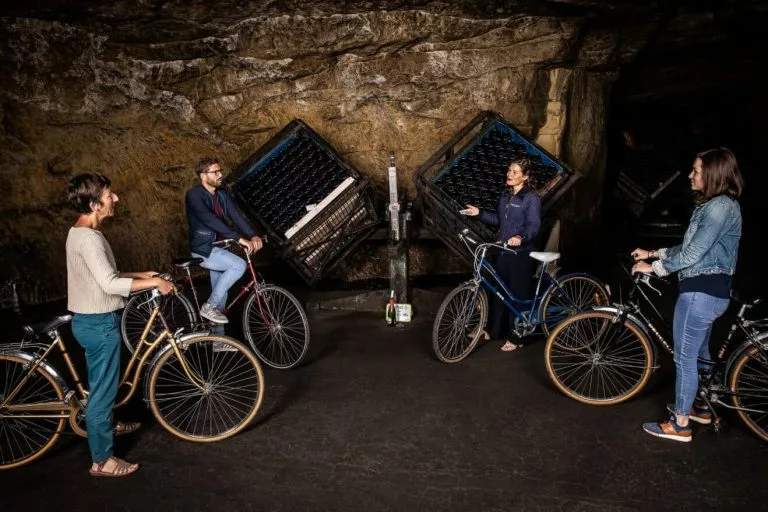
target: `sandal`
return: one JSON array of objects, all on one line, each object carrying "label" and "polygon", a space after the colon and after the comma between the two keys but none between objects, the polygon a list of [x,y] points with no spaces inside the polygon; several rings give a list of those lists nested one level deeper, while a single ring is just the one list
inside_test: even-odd
[{"label": "sandal", "polygon": [[515,344],[508,340],[507,340],[500,350],[505,352],[509,352],[514,351],[520,349],[524,345],[520,344]]},{"label": "sandal", "polygon": [[[482,338],[484,341],[488,341],[490,339],[490,335],[489,334],[486,330],[482,329],[480,330]],[[468,337],[471,338],[475,338],[473,337],[477,336],[478,331],[476,330],[475,330],[468,333]]]},{"label": "sandal", "polygon": [[[96,463],[89,469],[89,475],[96,477],[121,477],[126,476],[138,470],[139,468],[139,464],[131,463],[113,456],[112,456],[102,462]],[[113,463],[111,469],[107,470],[105,468],[110,461]]]},{"label": "sandal", "polygon": [[113,435],[118,436],[134,432],[140,428],[143,424],[136,422],[130,422],[126,423],[118,422],[113,429]]}]

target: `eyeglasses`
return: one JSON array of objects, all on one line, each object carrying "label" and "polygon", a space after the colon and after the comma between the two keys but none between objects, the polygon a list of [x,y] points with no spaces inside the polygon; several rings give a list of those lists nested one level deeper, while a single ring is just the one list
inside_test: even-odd
[{"label": "eyeglasses", "polygon": [[220,169],[216,170],[210,171],[205,171],[201,174],[223,174],[223,171]]}]

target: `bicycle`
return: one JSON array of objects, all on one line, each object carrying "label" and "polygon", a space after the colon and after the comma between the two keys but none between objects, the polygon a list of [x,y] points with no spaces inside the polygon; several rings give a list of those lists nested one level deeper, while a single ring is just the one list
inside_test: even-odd
[{"label": "bicycle", "polygon": [[[551,380],[561,392],[580,402],[593,405],[611,405],[625,402],[640,393],[649,381],[651,374],[659,367],[656,346],[651,340],[655,339],[658,345],[671,354],[673,349],[662,329],[669,335],[669,326],[641,286],[650,288],[661,296],[662,292],[651,284],[654,280],[668,282],[662,278],[648,274],[635,274],[627,302],[597,307],[592,310],[575,315],[557,326],[550,335],[545,348],[546,367]],[[762,439],[768,441],[768,319],[749,320],[745,316],[748,310],[759,304],[761,300],[745,301],[733,292],[732,299],[740,306],[726,338],[714,361],[698,360],[712,367],[710,372],[700,372],[698,397],[706,402],[713,412],[714,426],[718,432],[721,427],[721,418],[715,411],[714,404],[735,410],[750,429]],[[729,353],[729,348],[737,331],[747,338]],[[655,321],[644,311],[643,304],[651,307]],[[729,397],[731,404],[725,403]]]},{"label": "bicycle", "polygon": [[[257,359],[244,345],[233,339],[201,332],[181,334],[181,329],[171,332],[160,310],[158,291],[154,290],[148,300],[153,303],[152,312],[121,378],[120,391],[125,394],[114,407],[123,406],[133,397],[145,369],[148,377],[144,382],[144,399],[161,426],[178,438],[196,442],[213,442],[228,438],[243,430],[257,414],[263,398],[264,380],[262,369]],[[37,324],[24,327],[25,334],[20,342],[0,345],[0,469],[10,469],[33,461],[50,449],[63,432],[67,419],[73,433],[86,437],[84,413],[87,406],[88,392],[72,362],[59,329],[71,321],[72,315],[61,315]],[[59,350],[75,388],[70,390],[67,382],[47,359],[55,347]],[[163,327],[151,342],[147,335],[158,318]]]},{"label": "bicycle", "polygon": [[[260,360],[271,367],[279,369],[289,369],[301,364],[309,350],[310,332],[307,316],[299,301],[285,289],[259,280],[253,266],[250,253],[244,249],[250,280],[222,312],[226,315],[241,298],[250,292],[243,309],[243,332],[254,352]],[[199,314],[201,303],[192,277],[191,268],[203,262],[202,258],[183,258],[174,260],[171,264],[185,274],[184,281],[190,290],[194,303],[186,296],[180,293],[165,298],[161,305],[170,325],[176,327],[205,324]],[[141,294],[128,301],[121,317],[121,330],[126,347],[132,352],[150,311],[140,305],[145,301]],[[236,240],[228,239],[213,243],[218,247],[240,246]]]},{"label": "bicycle", "polygon": [[433,349],[438,359],[446,363],[459,362],[472,352],[481,337],[488,315],[488,301],[486,289],[499,298],[514,317],[514,333],[520,337],[530,335],[540,326],[545,334],[555,325],[569,316],[594,304],[609,304],[609,291],[598,279],[583,273],[574,273],[559,277],[547,265],[560,259],[560,254],[552,252],[531,252],[529,256],[542,264],[533,299],[526,300],[515,297],[485,257],[490,247],[515,252],[502,243],[479,243],[468,236],[466,229],[458,234],[459,238],[474,255],[473,278],[457,286],[446,296],[438,310],[433,327],[432,339]]}]

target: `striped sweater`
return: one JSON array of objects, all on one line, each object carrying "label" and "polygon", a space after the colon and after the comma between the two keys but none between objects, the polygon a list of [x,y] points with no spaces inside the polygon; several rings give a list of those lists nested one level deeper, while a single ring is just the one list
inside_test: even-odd
[{"label": "striped sweater", "polygon": [[69,232],[66,243],[68,298],[68,309],[74,313],[91,314],[112,312],[124,307],[124,298],[130,294],[132,278],[121,278],[117,269],[113,253],[109,244],[104,236],[100,231],[84,227],[72,227]]}]

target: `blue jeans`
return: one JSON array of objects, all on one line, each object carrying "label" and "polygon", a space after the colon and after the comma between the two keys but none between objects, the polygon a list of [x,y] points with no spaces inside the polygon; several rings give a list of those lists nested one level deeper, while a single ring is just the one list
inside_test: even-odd
[{"label": "blue jeans", "polygon": [[79,344],[85,349],[89,391],[86,410],[86,419],[87,438],[93,462],[101,462],[113,455],[112,411],[114,406],[119,385],[121,336],[120,331],[120,318],[115,312],[99,314],[73,314],[72,331]]},{"label": "blue jeans", "polygon": [[682,415],[689,415],[698,389],[698,370],[709,370],[709,365],[698,361],[699,358],[707,360],[711,360],[709,345],[712,326],[715,320],[728,309],[729,299],[715,297],[701,292],[687,292],[680,295],[675,306],[673,325],[674,347],[674,360],[676,367],[675,402],[675,413]]},{"label": "blue jeans", "polygon": [[[211,294],[207,300],[208,303],[216,307],[220,311],[225,311],[227,299],[229,289],[242,277],[246,270],[246,262],[241,258],[222,248],[214,247],[211,253],[208,257],[193,253],[192,257],[198,257],[203,259],[201,266],[209,270],[212,290]],[[223,326],[216,326],[215,332],[223,334]]]}]

